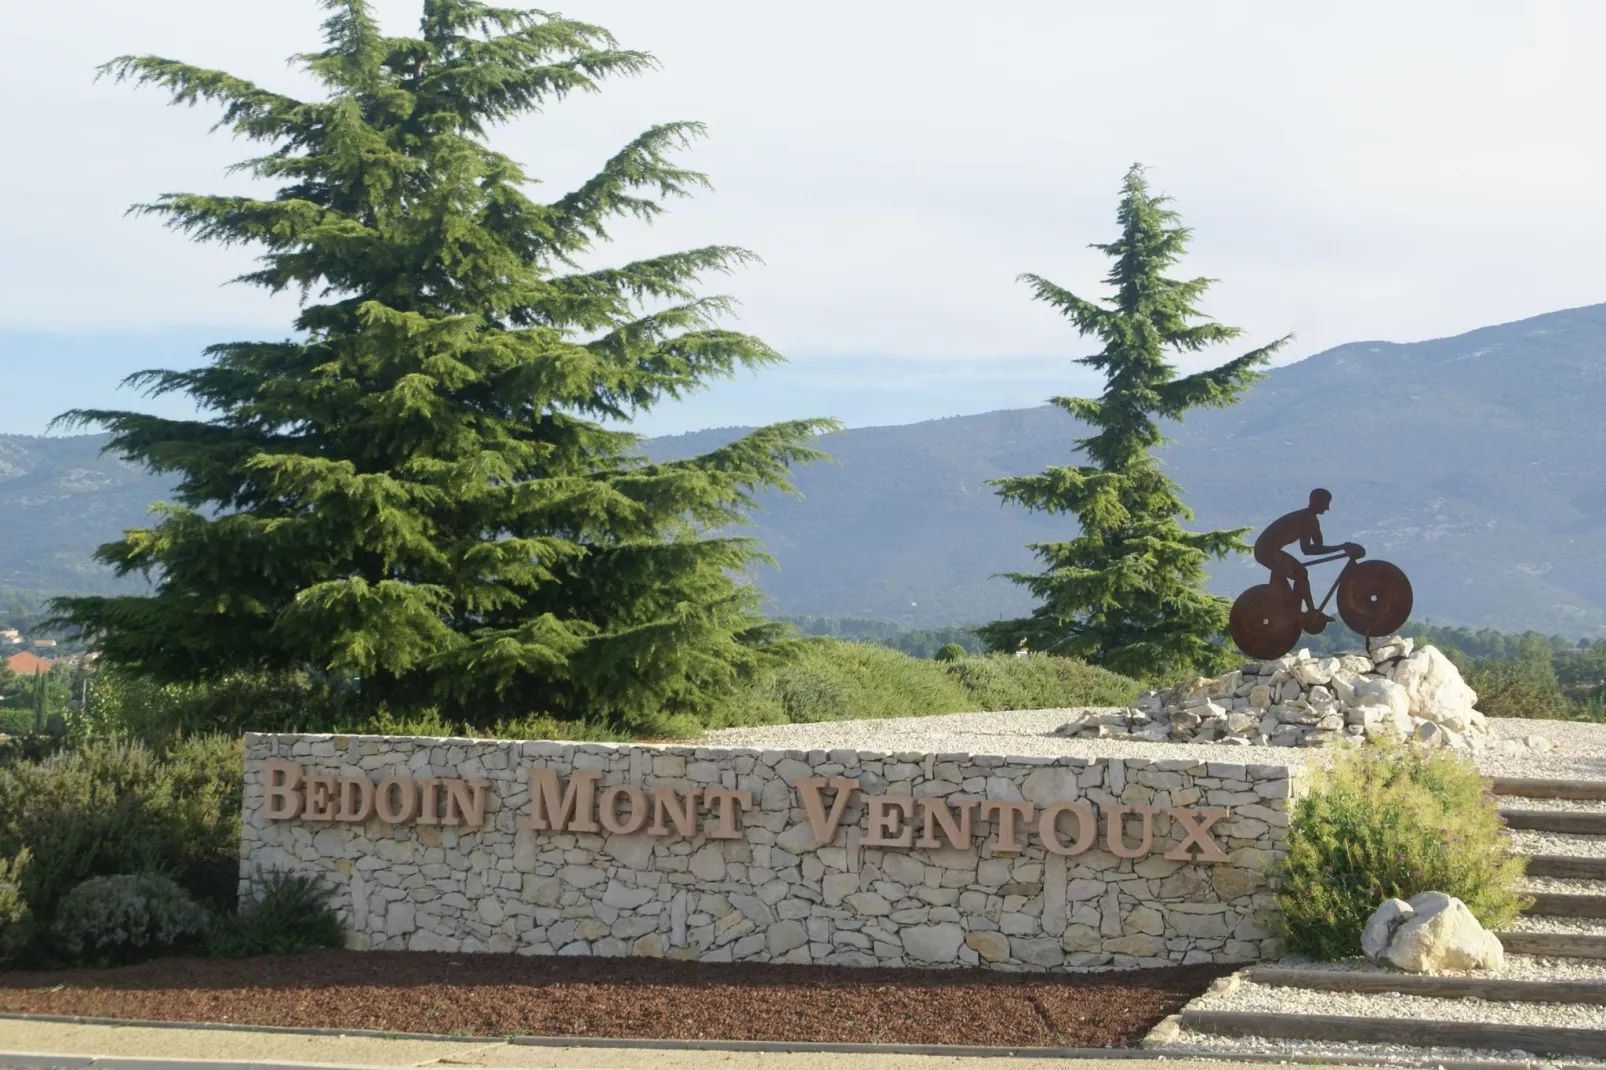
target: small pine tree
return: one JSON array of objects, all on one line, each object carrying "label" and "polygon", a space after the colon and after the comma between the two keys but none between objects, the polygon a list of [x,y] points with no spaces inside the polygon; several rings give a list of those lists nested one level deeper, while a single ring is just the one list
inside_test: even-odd
[{"label": "small pine tree", "polygon": [[1202,319],[1195,305],[1213,279],[1172,279],[1162,274],[1180,260],[1190,235],[1164,197],[1150,194],[1140,165],[1127,173],[1118,214],[1122,234],[1114,243],[1093,245],[1115,261],[1106,279],[1115,292],[1109,304],[1085,300],[1036,275],[1023,276],[1039,299],[1062,311],[1083,335],[1093,334],[1104,343],[1099,353],[1077,361],[1104,373],[1108,387],[1098,400],[1056,396],[1050,401],[1097,431],[1076,441],[1091,464],[1078,467],[1053,467],[1039,475],[992,480],[1004,499],[1038,511],[1075,514],[1082,529],[1078,539],[1030,546],[1047,568],[1039,574],[1011,573],[1006,577],[1027,587],[1041,602],[1029,618],[992,622],[976,632],[994,650],[1014,650],[1024,639],[1029,649],[1074,656],[1141,680],[1216,669],[1230,657],[1222,642],[1231,604],[1204,590],[1205,560],[1247,551],[1242,529],[1193,533],[1179,525],[1193,517],[1149,450],[1164,442],[1156,418],[1179,420],[1187,410],[1202,406],[1224,407],[1237,399],[1287,337],[1212,369],[1177,379],[1165,350],[1191,353],[1238,336],[1242,331]]},{"label": "small pine tree", "polygon": [[753,259],[738,247],[714,246],[586,271],[578,267],[618,217],[648,220],[707,180],[668,158],[702,129],[692,122],[658,126],[637,137],[576,190],[544,205],[527,198],[521,166],[483,144],[487,128],[654,62],[594,25],[467,0],[425,0],[418,37],[385,37],[362,0],[326,0],[325,50],[300,58],[327,89],[326,100],[297,100],[222,72],[155,57],[121,57],[102,72],[166,89],[175,103],[217,102],[234,133],[273,147],[243,168],[279,187],[273,198],[172,194],[141,208],[200,240],[265,246],[260,268],[242,281],[304,295],[294,339],[213,345],[208,367],[135,377],[155,393],[188,393],[212,418],[176,421],[127,411],[76,411],[70,419],[110,429],[110,450],[160,473],[179,473],[177,500],[156,523],[98,551],[118,572],[154,575],[153,595],[57,599],[56,614],[94,637],[107,665],[163,682],[312,669],[355,684],[369,710],[427,708],[479,725],[531,711],[649,730],[705,711],[784,646],[782,629],[758,615],[759,591],[740,576],[765,559],[753,540],[728,535],[764,489],[789,490],[788,465],[822,456],[806,444],[831,421],[796,421],[763,428],[703,457],[652,464],[618,423],[738,370],[782,359],[760,340],[716,326],[729,301],[696,293],[697,278]]}]

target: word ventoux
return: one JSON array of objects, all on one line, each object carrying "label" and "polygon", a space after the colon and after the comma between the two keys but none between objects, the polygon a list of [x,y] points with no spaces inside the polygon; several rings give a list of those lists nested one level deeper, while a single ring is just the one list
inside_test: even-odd
[{"label": "word ventoux", "polygon": [[[802,778],[794,781],[816,844],[830,844],[856,794],[866,810],[868,828],[859,845],[878,848],[970,849],[975,821],[992,822],[995,836],[986,846],[994,856],[1020,854],[1020,836],[1035,831],[1044,848],[1055,855],[1074,856],[1091,850],[1102,837],[1102,848],[1119,858],[1139,858],[1154,852],[1154,817],[1166,812],[1183,836],[1163,857],[1200,864],[1228,861],[1209,830],[1231,814],[1227,809],[1170,807],[1124,804],[1104,807],[1102,823],[1086,801],[1064,801],[1040,807],[1032,801],[953,797],[863,796],[855,779]],[[701,832],[710,839],[741,839],[737,816],[754,807],[750,791],[718,788],[656,787],[644,790],[627,784],[599,788],[597,770],[574,770],[564,786],[553,769],[527,768],[532,810],[519,818],[519,827],[538,831],[692,837]],[[264,761],[266,819],[290,820],[454,826],[467,830],[484,826],[487,780],[392,777],[375,782],[364,777],[308,775],[299,763]],[[1129,843],[1129,817],[1137,820],[1136,840]]]}]

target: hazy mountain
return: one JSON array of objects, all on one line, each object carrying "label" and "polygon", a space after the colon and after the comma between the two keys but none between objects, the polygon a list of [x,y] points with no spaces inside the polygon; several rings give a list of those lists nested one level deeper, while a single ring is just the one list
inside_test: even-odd
[{"label": "hazy mountain", "polygon": [[110,591],[121,586],[110,570],[90,559],[98,544],[116,539],[125,528],[145,525],[150,504],[166,497],[173,483],[166,477],[152,476],[139,467],[99,453],[105,436],[41,437],[0,435],[0,587],[57,593]]},{"label": "hazy mountain", "polygon": [[[1606,429],[1606,304],[1560,312],[1421,344],[1360,342],[1332,349],[1275,371],[1237,407],[1197,414],[1168,430],[1177,441],[1162,454],[1202,526],[1257,526],[1303,503],[1311,486],[1326,486],[1336,497],[1323,525],[1333,542],[1351,538],[1404,568],[1414,581],[1417,618],[1507,629],[1537,628],[1574,636],[1606,634]],[[751,528],[782,565],[759,575],[777,613],[882,617],[922,625],[984,620],[1029,609],[1029,599],[995,572],[1033,567],[1026,542],[1064,537],[1075,530],[1069,518],[1036,516],[1000,502],[986,480],[1074,461],[1075,421],[1048,407],[841,432],[821,443],[838,461],[797,471],[801,501],[770,494]],[[96,457],[101,439],[0,438],[0,586],[81,590],[103,583],[103,573],[86,560],[94,545],[141,521],[146,503],[163,495],[166,485],[110,458]],[[729,427],[653,441],[649,452],[661,458],[695,454],[742,433]],[[1242,560],[1221,566],[1212,586],[1230,595],[1262,572]]]}]

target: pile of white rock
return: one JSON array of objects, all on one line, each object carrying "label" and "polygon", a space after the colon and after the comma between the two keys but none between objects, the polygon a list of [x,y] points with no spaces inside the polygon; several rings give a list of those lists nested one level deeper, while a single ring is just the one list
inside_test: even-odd
[{"label": "pile of white rock", "polygon": [[1144,692],[1126,709],[1084,710],[1055,733],[1067,737],[1236,745],[1311,746],[1404,737],[1429,745],[1479,751],[1488,737],[1484,715],[1472,707],[1478,698],[1443,653],[1429,645],[1413,651],[1413,639],[1394,636],[1368,641],[1368,651],[1314,659],[1306,649],[1274,660],[1247,664],[1214,679],[1199,677],[1160,692]]}]

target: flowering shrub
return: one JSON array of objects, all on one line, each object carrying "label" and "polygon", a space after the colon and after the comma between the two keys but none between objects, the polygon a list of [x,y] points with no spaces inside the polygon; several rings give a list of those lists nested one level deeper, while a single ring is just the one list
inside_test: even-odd
[{"label": "flowering shrub", "polygon": [[1505,829],[1494,800],[1472,763],[1452,752],[1399,745],[1361,747],[1337,753],[1330,767],[1319,772],[1312,791],[1296,803],[1291,817],[1288,852],[1276,875],[1277,904],[1284,916],[1289,949],[1325,961],[1360,955],[1360,933],[1372,912],[1388,897],[1407,898],[1432,889],[1460,898],[1486,928],[1503,928],[1526,906],[1521,891],[1526,861],[1508,851]]}]

